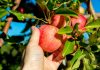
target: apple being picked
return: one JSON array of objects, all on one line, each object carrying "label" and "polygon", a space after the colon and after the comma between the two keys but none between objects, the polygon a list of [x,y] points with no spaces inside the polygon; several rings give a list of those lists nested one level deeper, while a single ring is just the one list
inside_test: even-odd
[{"label": "apple being picked", "polygon": [[43,25],[39,28],[40,32],[40,39],[39,44],[44,51],[49,52],[53,52],[57,50],[62,44],[61,37],[62,39],[62,36],[58,34],[57,35],[58,29],[58,28],[54,26],[50,25]]},{"label": "apple being picked", "polygon": [[86,28],[84,28],[86,24],[87,19],[82,15],[80,14],[79,13],[78,18],[73,17],[72,19],[71,17],[71,26],[74,27],[77,22],[79,24],[78,27],[79,30],[84,30]]},{"label": "apple being picked", "polygon": [[67,26],[66,25],[66,21],[64,16],[59,14],[55,14],[57,15],[52,16],[51,21],[51,25],[55,26],[59,28]]}]

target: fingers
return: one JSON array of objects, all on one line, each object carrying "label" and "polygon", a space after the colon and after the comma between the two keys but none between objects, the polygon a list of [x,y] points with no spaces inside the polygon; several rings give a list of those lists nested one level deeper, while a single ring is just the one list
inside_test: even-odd
[{"label": "fingers", "polygon": [[61,47],[56,51],[54,52],[49,56],[46,58],[48,59],[54,62],[55,62],[56,67],[60,67],[59,66],[62,62],[63,61],[62,50],[63,46]]},{"label": "fingers", "polygon": [[62,63],[63,58],[62,58],[60,53],[57,57],[54,57],[54,54],[51,54],[51,55],[47,57],[47,59],[55,62],[59,65],[58,66]]},{"label": "fingers", "polygon": [[[44,59],[45,60],[45,64],[44,64],[45,67],[48,67],[47,64],[49,64],[49,67],[51,66],[51,70],[57,70],[60,64],[62,63],[62,60],[57,61],[53,60],[53,54],[51,54],[50,56],[47,57],[47,58],[46,57]],[[51,64],[50,64],[51,63]],[[49,68],[48,69],[49,69]]]},{"label": "fingers", "polygon": [[47,59],[52,61],[53,57],[53,54],[51,54],[51,55],[47,57]]},{"label": "fingers", "polygon": [[64,58],[62,55],[62,52],[61,52],[55,57],[54,55],[53,60],[54,61],[61,63]]},{"label": "fingers", "polygon": [[38,45],[39,41],[39,39],[40,33],[38,28],[34,27],[32,27],[32,34],[28,45],[25,50],[24,59],[24,61],[22,62],[24,62],[22,70],[43,70],[43,69],[44,65],[43,67],[44,58],[44,54],[42,48]]},{"label": "fingers", "polygon": [[31,45],[35,46],[33,45],[38,45],[39,41],[40,32],[39,29],[34,26],[32,26],[32,33],[29,43],[29,45],[33,46]]},{"label": "fingers", "polygon": [[62,61],[64,57],[62,56],[63,46],[64,48],[63,44],[59,49],[54,52],[53,55],[54,56],[53,59],[55,61]]},{"label": "fingers", "polygon": [[25,50],[24,58],[23,63],[24,61],[22,70],[43,70],[44,65],[43,67],[44,63],[44,55],[43,51],[40,46],[35,45],[33,46],[27,46]]}]

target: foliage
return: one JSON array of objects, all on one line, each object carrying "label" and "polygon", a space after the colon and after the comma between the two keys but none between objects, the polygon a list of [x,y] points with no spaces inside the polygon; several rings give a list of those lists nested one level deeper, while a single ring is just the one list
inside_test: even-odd
[{"label": "foliage", "polygon": [[22,52],[24,48],[23,44],[15,44],[11,43],[7,42],[9,43],[5,43],[3,47],[1,47],[0,52],[0,70],[20,70],[20,66],[21,62]]},{"label": "foliage", "polygon": [[[10,8],[15,4],[13,1],[14,0],[0,0],[0,29],[3,33],[3,28],[6,24],[6,20],[2,20],[3,17],[6,16],[6,19],[11,16],[15,19],[12,21],[22,22],[26,22],[26,26],[24,30],[23,31],[23,32],[27,31],[32,25],[38,26],[37,25],[41,26],[43,24],[47,24],[50,22],[51,18],[54,14],[61,14],[65,16],[66,18],[67,26],[59,29],[58,34],[64,34],[68,35],[68,34],[72,36],[72,38],[67,40],[65,43],[65,46],[62,52],[62,54],[66,59],[64,60],[67,60],[65,67],[65,69],[62,65],[62,69],[67,70],[89,70],[100,69],[100,55],[99,57],[100,53],[100,19],[94,20],[95,19],[91,16],[87,18],[87,23],[85,27],[86,31],[85,32],[81,32],[78,28],[78,24],[75,25],[73,29],[67,24],[69,24],[71,20],[69,17],[73,17],[77,18],[78,14],[79,14],[78,9],[82,2],[86,2],[83,0],[37,0],[37,3],[35,7],[40,9],[42,11],[42,15],[46,18],[39,18],[37,17],[41,15],[35,15],[34,13],[30,13],[26,12],[22,13],[20,11],[16,10],[14,11],[10,9],[10,10],[7,10],[8,6]],[[15,36],[9,37],[6,33],[6,36],[4,40],[5,41],[4,45],[0,48],[0,70],[19,70],[20,68],[20,66],[21,58],[24,47],[28,42],[24,44],[22,44],[22,40],[23,41],[25,37],[23,36]],[[84,39],[83,33],[87,33],[89,37],[89,39]],[[24,8],[25,11],[27,11],[27,8]],[[76,46],[78,48],[73,48]],[[40,11],[37,12],[37,13],[38,14]],[[34,20],[34,21],[31,20],[35,19]],[[1,38],[3,37],[1,36],[0,36]],[[72,57],[72,58],[69,57],[73,56]],[[29,4],[31,4],[30,2]],[[31,7],[30,9],[32,9]],[[71,59],[68,59],[69,58]]]}]

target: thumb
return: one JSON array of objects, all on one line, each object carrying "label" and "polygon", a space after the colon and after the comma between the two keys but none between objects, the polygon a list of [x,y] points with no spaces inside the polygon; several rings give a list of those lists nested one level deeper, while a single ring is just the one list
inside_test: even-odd
[{"label": "thumb", "polygon": [[32,33],[28,46],[26,47],[24,57],[23,64],[22,68],[23,66],[22,70],[43,70],[43,69],[44,65],[43,67],[44,58],[44,54],[42,48],[38,45],[39,41],[39,39],[40,33],[38,28],[34,27],[32,27]]},{"label": "thumb", "polygon": [[32,26],[31,30],[32,28],[32,33],[29,43],[29,45],[33,46],[31,45],[38,45],[39,41],[40,33],[39,29],[34,26]]}]

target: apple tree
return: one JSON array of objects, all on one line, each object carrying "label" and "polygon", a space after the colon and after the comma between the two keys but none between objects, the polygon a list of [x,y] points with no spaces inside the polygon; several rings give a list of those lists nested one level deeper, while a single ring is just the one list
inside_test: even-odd
[{"label": "apple tree", "polygon": [[[0,70],[20,70],[21,58],[23,50],[28,43],[29,41],[28,39],[25,43],[24,38],[25,40],[26,35],[21,36],[9,36],[7,33],[10,28],[11,28],[10,24],[12,21],[17,22],[22,22],[26,25],[22,32],[23,33],[24,33],[33,26],[35,26],[39,28],[42,33],[40,37],[40,45],[44,51],[46,57],[52,53],[55,53],[57,57],[58,56],[60,55],[61,56],[57,58],[60,60],[63,59],[63,61],[61,65],[59,66],[58,70],[99,70],[100,68],[100,24],[100,15],[96,13],[95,12],[92,5],[91,0],[36,0],[36,2],[34,5],[32,2],[28,2],[23,0],[0,0],[0,32],[1,30],[0,37]],[[85,3],[87,7],[85,10],[81,5],[83,3]],[[30,37],[31,35],[31,33],[26,36]],[[56,33],[56,37],[55,38],[53,37]],[[42,40],[44,40],[45,45],[44,45]],[[51,38],[53,42],[51,44]],[[47,39],[46,37],[47,35]]]}]

